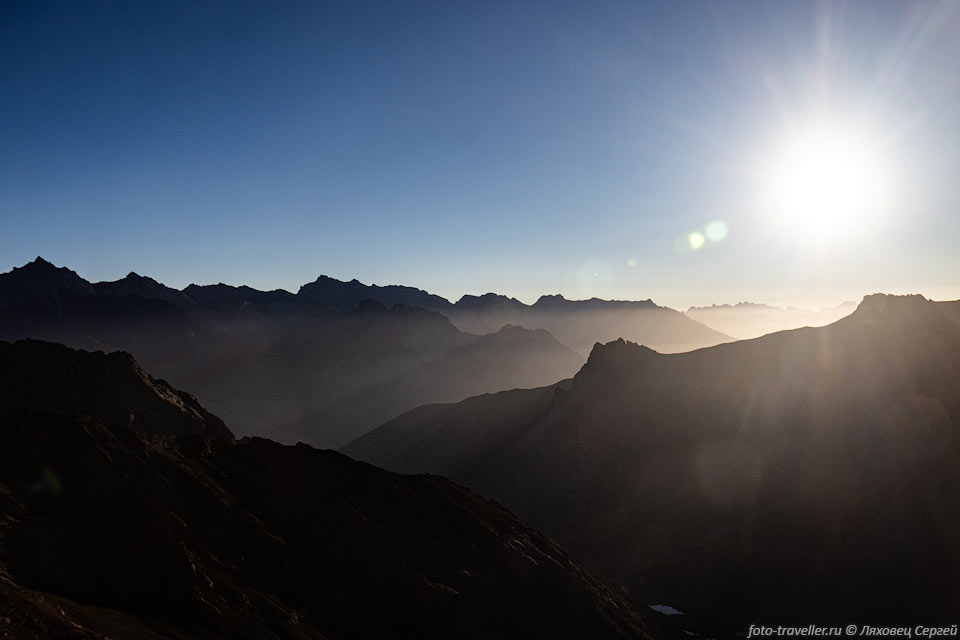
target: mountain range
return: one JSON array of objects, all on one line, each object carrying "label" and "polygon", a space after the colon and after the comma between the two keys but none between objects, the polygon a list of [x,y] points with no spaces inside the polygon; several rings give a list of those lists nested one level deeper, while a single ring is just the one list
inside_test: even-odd
[{"label": "mountain range", "polygon": [[778,307],[759,303],[741,302],[734,305],[727,304],[704,307],[691,307],[683,314],[688,317],[738,339],[748,339],[779,331],[811,326],[824,326],[852,313],[857,305],[852,302],[845,302],[837,306],[814,310],[791,307]]},{"label": "mountain range", "polygon": [[305,445],[285,446],[259,438],[236,440],[220,419],[206,411],[195,398],[146,373],[129,354],[76,351],[53,343],[25,341],[0,344],[0,632],[5,637],[149,640],[190,638],[289,639],[326,638],[649,638],[645,622],[620,595],[581,570],[555,543],[528,527],[503,508],[439,476],[402,476]]},{"label": "mountain range", "polygon": [[633,603],[665,603],[685,613],[691,629],[706,633],[743,631],[748,623],[951,622],[960,607],[960,434],[960,302],[935,303],[918,296],[867,296],[854,313],[828,326],[787,331],[682,354],[664,354],[621,340],[595,346],[586,365],[571,379],[538,389],[510,391],[412,410],[342,448],[346,454],[401,473],[440,473],[500,502],[566,546],[574,557],[606,579],[626,586]]},{"label": "mountain range", "polygon": [[515,299],[491,293],[481,296],[464,296],[451,308],[444,312],[456,326],[465,331],[485,333],[505,324],[519,325],[531,329],[544,329],[555,335],[560,342],[585,355],[589,353],[595,343],[622,338],[642,343],[661,352],[678,352],[691,350],[730,341],[731,337],[695,321],[672,309],[656,305],[651,300],[637,301],[624,301],[593,299],[574,301],[555,294],[542,296],[532,305],[527,305]]},{"label": "mountain range", "polygon": [[[133,272],[119,281],[91,283],[70,270],[39,259],[0,276],[0,340],[31,338],[58,342],[77,348],[129,351],[150,370],[179,387],[189,389],[242,435],[263,435],[288,443],[303,441],[320,447],[338,447],[402,412],[423,404],[459,400],[476,394],[540,386],[573,375],[585,361],[583,345],[610,335],[646,336],[655,344],[714,344],[730,338],[651,302],[567,301],[555,296],[528,307],[518,302],[510,313],[495,312],[501,297],[465,298],[455,305],[418,289],[398,286],[379,287],[321,277],[295,294],[283,290],[261,291],[245,286],[191,285],[180,291]],[[540,325],[552,326],[569,340],[565,344]]]},{"label": "mountain range", "polygon": [[[826,326],[789,330],[680,353],[664,353],[622,338],[595,343],[585,364],[579,353],[589,337],[636,330],[671,345],[710,329],[653,302],[571,301],[548,295],[531,305],[493,294],[450,302],[410,287],[374,287],[322,277],[296,294],[219,284],[175,290],[136,273],[116,282],[96,283],[40,260],[0,276],[0,339],[41,338],[77,347],[133,353],[90,353],[47,342],[0,343],[0,620],[25,635],[91,637],[644,637],[649,634],[735,636],[752,624],[951,624],[960,601],[960,348],[960,302],[933,302],[920,296],[869,295],[848,315]],[[341,454],[234,435],[233,420],[241,433],[341,448]],[[770,313],[760,304],[713,308],[718,313]],[[653,629],[636,610],[677,614]]]}]

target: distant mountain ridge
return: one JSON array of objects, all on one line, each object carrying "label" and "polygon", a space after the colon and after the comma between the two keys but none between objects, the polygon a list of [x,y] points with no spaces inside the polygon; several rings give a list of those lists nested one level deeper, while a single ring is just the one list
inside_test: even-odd
[{"label": "distant mountain ridge", "polygon": [[[265,292],[246,286],[190,284],[180,292],[149,278],[132,272],[121,280],[91,284],[66,268],[57,268],[39,256],[34,262],[6,274],[0,274],[0,309],[4,303],[3,281],[21,281],[13,288],[31,292],[40,287],[50,290],[63,288],[73,293],[112,295],[137,295],[146,299],[157,299],[198,314],[206,321],[225,323],[223,328],[235,330],[235,315],[244,314],[243,330],[249,330],[249,320],[277,319],[321,311],[350,312],[367,299],[389,308],[399,305],[444,313],[461,331],[480,334],[493,333],[506,325],[549,330],[562,342],[585,356],[594,343],[622,337],[647,344],[661,351],[681,351],[730,341],[729,336],[690,320],[678,312],[655,304],[651,300],[633,301],[601,300],[568,300],[560,295],[542,295],[532,306],[502,295],[490,293],[480,296],[464,295],[455,304],[442,297],[413,287],[397,285],[366,285],[356,280],[342,281],[323,275],[313,282],[301,286],[296,294],[281,289]],[[24,283],[20,273],[38,273],[32,281]]]},{"label": "distant mountain ridge", "polygon": [[684,611],[694,632],[741,631],[747,621],[807,622],[950,620],[960,606],[960,587],[955,570],[960,564],[960,327],[960,302],[933,303],[920,296],[867,296],[853,314],[825,327],[792,330],[681,354],[662,354],[621,340],[595,346],[588,361],[572,380],[539,389],[511,391],[450,404],[425,406],[398,417],[343,448],[344,453],[400,472],[444,474],[502,503],[567,546],[573,555],[606,578],[627,586],[635,603],[665,603]]},{"label": "distant mountain ridge", "polygon": [[662,352],[686,351],[731,341],[731,337],[693,320],[674,310],[656,305],[652,300],[632,301],[604,300],[594,298],[586,300],[568,300],[561,295],[543,295],[532,305],[527,305],[515,299],[491,293],[483,296],[464,296],[451,308],[443,311],[459,329],[476,333],[485,333],[507,324],[523,326],[530,329],[544,329],[556,336],[558,340],[582,354],[587,354],[595,343],[623,338],[642,343]]},{"label": "distant mountain ridge", "polygon": [[852,302],[845,302],[834,307],[828,307],[815,310],[792,307],[778,307],[760,303],[740,302],[733,305],[728,304],[714,305],[707,307],[691,307],[683,314],[706,325],[741,339],[749,339],[778,331],[799,328],[805,326],[824,326],[852,313],[857,305]]},{"label": "distant mountain ridge", "polygon": [[187,293],[166,286],[149,277],[143,276],[131,271],[127,276],[117,281],[101,282],[93,284],[95,292],[101,295],[137,295],[146,299],[159,299],[183,308],[189,310],[197,308],[197,302],[190,298]]},{"label": "distant mountain ridge", "polygon": [[93,350],[126,350],[174,384],[193,389],[206,404],[228,419],[242,435],[265,435],[287,442],[305,441],[318,446],[337,447],[399,413],[425,402],[457,400],[479,393],[546,384],[575,373],[584,358],[542,332],[521,329],[481,336],[462,333],[440,313],[395,303],[390,309],[366,297],[347,312],[328,311],[323,303],[310,296],[226,285],[188,286],[181,293],[136,273],[116,282],[90,284],[71,271],[40,260],[0,276],[0,339],[35,338]]},{"label": "distant mountain ridge", "polygon": [[394,285],[382,286],[361,284],[357,279],[345,282],[321,274],[314,282],[301,286],[296,295],[315,299],[325,310],[338,311],[351,311],[364,300],[373,300],[387,307],[399,304],[411,307],[419,307],[429,310],[445,310],[453,305],[444,298],[413,287]]}]

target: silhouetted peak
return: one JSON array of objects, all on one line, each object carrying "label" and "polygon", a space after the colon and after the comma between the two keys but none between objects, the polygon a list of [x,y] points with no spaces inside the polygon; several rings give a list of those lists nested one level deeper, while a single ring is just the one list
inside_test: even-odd
[{"label": "silhouetted peak", "polygon": [[550,309],[559,308],[564,308],[584,310],[620,310],[643,309],[661,309],[650,299],[636,301],[624,300],[607,300],[595,297],[585,300],[567,300],[561,295],[542,295],[533,306],[540,309],[546,308]]},{"label": "silhouetted peak", "polygon": [[605,368],[610,366],[617,367],[627,364],[639,363],[657,355],[657,352],[645,346],[619,338],[606,344],[596,343],[593,348],[588,359],[588,365]]},{"label": "silhouetted peak", "polygon": [[30,291],[47,294],[61,290],[65,290],[76,294],[87,295],[95,293],[92,285],[73,271],[65,267],[59,267],[38,256],[34,261],[28,263],[5,274],[0,275],[7,287],[11,286],[22,291]]},{"label": "silhouetted peak", "polygon": [[109,296],[126,296],[133,295],[150,300],[162,300],[183,309],[193,309],[197,304],[188,296],[182,292],[167,286],[149,277],[131,271],[124,278],[114,281],[97,282],[93,286],[97,294]]},{"label": "silhouetted peak", "polygon": [[413,307],[419,307],[432,310],[451,307],[451,303],[444,298],[414,287],[399,285],[367,285],[355,279],[345,282],[322,274],[314,282],[302,285],[296,295],[313,299],[326,309],[334,311],[350,311],[356,309],[358,304],[365,299],[375,300],[388,308],[400,303]]},{"label": "silhouetted peak", "polygon": [[321,273],[313,282],[307,284],[346,284],[346,282],[340,280],[326,275]]},{"label": "silhouetted peak", "polygon": [[238,291],[242,288],[235,286],[226,284],[222,282],[217,282],[219,283],[206,285],[190,284],[182,291],[186,292],[191,291],[215,291],[219,292]]},{"label": "silhouetted peak", "polygon": [[469,295],[464,295],[457,301],[456,306],[460,309],[469,310],[527,308],[525,304],[516,299],[499,294],[493,293],[487,293],[479,296]]},{"label": "silhouetted peak", "polygon": [[533,306],[551,306],[563,304],[568,301],[561,294],[554,294],[552,295],[543,295],[535,302]]},{"label": "silhouetted peak", "polygon": [[123,284],[130,285],[159,285],[160,283],[149,277],[141,275],[132,271],[121,279],[113,281],[106,281],[95,283],[94,287],[98,287],[102,285],[119,285]]},{"label": "silhouetted peak", "polygon": [[246,285],[236,286],[221,283],[213,285],[200,285],[192,284],[183,289],[183,293],[201,305],[219,307],[232,308],[237,305],[248,306],[287,304],[298,307],[296,296],[288,291],[281,289],[266,291],[255,289]]},{"label": "silhouetted peak", "polygon": [[348,281],[344,281],[325,275],[320,275],[315,281],[302,285],[298,291],[298,295],[306,295],[315,296],[327,294],[331,292],[355,291],[370,288],[375,288],[375,285],[369,287],[355,278]]},{"label": "silhouetted peak", "polygon": [[76,273],[64,267],[58,267],[52,263],[38,256],[36,259],[19,268],[14,267],[13,271],[16,272],[38,274],[68,273],[76,276]]},{"label": "silhouetted peak", "polygon": [[45,268],[56,269],[57,267],[51,263],[40,256],[38,256],[31,262],[24,266],[26,267]]},{"label": "silhouetted peak", "polygon": [[[138,286],[161,287],[168,289],[166,287],[151,277],[141,275],[132,271],[123,278],[114,282],[100,283],[96,283],[96,286],[107,284],[118,285]],[[171,292],[176,290],[170,289]]]},{"label": "silhouetted peak", "polygon": [[854,312],[853,317],[861,318],[888,318],[892,316],[899,316],[905,314],[922,313],[933,308],[932,303],[920,294],[896,295],[877,293],[865,296]]}]

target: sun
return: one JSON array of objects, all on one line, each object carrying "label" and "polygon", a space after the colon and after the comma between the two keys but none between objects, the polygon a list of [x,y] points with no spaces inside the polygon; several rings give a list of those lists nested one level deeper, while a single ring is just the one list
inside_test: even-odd
[{"label": "sun", "polygon": [[889,183],[882,152],[869,138],[851,132],[820,125],[793,132],[772,156],[767,167],[766,210],[794,233],[812,233],[822,236],[836,235],[867,225],[883,206],[888,196]]}]

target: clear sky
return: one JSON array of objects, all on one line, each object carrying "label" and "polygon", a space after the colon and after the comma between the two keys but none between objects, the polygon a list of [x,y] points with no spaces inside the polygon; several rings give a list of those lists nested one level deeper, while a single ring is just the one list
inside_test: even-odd
[{"label": "clear sky", "polygon": [[[175,2],[6,2],[0,3],[0,272],[41,255],[92,280],[116,279],[133,270],[174,286],[219,282],[292,290],[321,274],[373,283],[414,285],[448,297],[496,291],[531,301],[542,293],[646,299],[676,307],[746,300],[804,305],[832,304],[876,291],[918,292],[934,298],[960,298],[960,2],[629,2]],[[823,133],[826,142],[810,153],[784,150]]]}]

